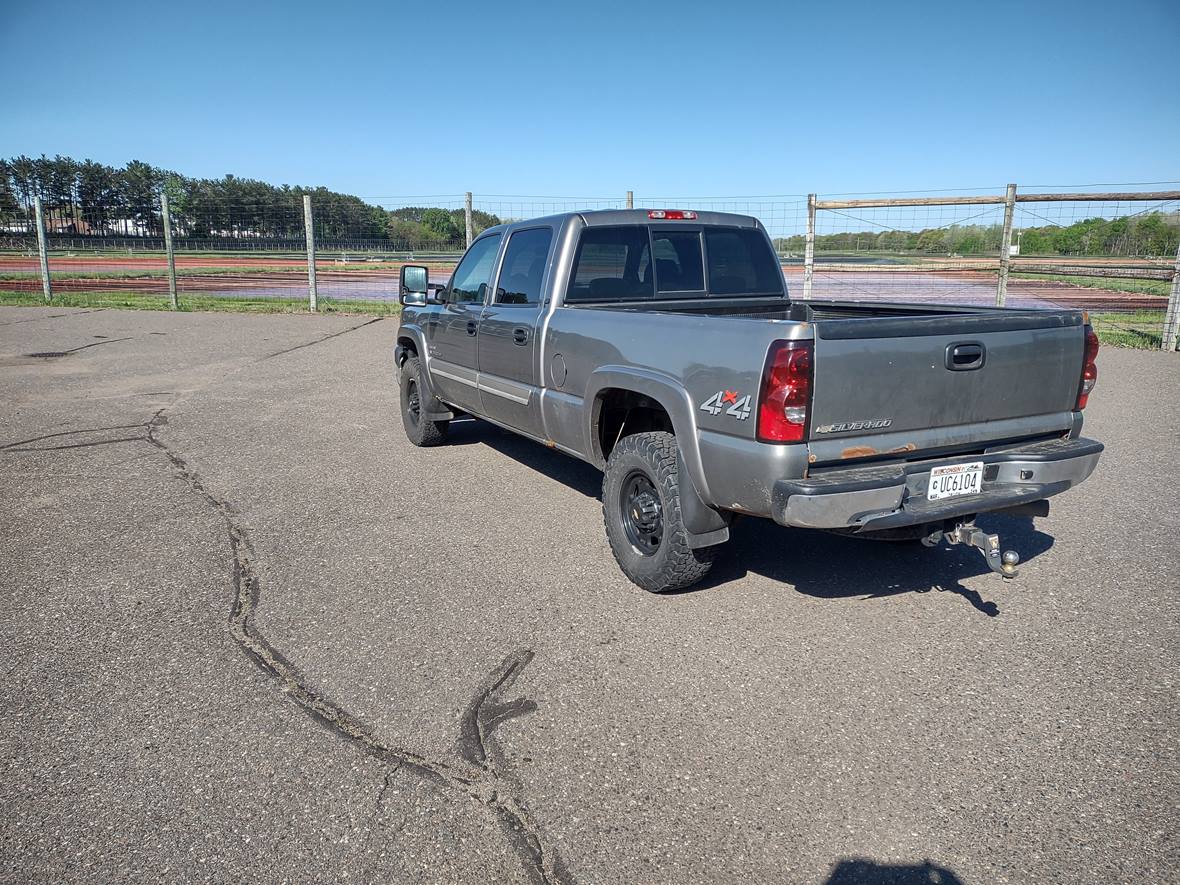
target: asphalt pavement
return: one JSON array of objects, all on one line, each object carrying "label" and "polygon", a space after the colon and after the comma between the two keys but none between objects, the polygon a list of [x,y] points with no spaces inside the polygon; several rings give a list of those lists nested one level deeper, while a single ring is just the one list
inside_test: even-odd
[{"label": "asphalt pavement", "polygon": [[615,567],[602,530],[598,471],[479,421],[455,422],[447,447],[415,450],[401,431],[391,357],[397,319],[47,309],[0,308],[0,865],[1,882],[217,881],[954,883],[1165,881],[1180,879],[1177,665],[1180,654],[1180,356],[1104,348],[1084,431],[1108,445],[1096,474],[1042,519],[981,518],[1024,557],[1019,580],[1005,585],[973,551],[872,543],[744,520],[703,588],[660,598],[632,586]]}]

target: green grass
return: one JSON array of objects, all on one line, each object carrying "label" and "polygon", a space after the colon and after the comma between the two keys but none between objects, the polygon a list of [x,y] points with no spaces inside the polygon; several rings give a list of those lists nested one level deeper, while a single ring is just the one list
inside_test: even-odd
[{"label": "green grass", "polygon": [[1171,283],[1167,281],[1110,277],[1100,277],[1014,272],[1010,276],[1020,279],[1053,281],[1076,286],[1139,294],[1147,294],[1165,297],[1169,295]]},{"label": "green grass", "polygon": [[1148,350],[1158,350],[1162,343],[1163,311],[1138,310],[1131,312],[1122,313],[1112,312],[1092,312],[1088,315],[1101,344]]},{"label": "green grass", "polygon": [[[0,290],[0,306],[40,306],[121,309],[171,310],[167,295],[136,292],[66,292],[55,294],[51,302],[46,302],[41,293]],[[306,299],[234,297],[182,294],[179,299],[179,311],[205,311],[243,313],[282,313],[293,314],[309,312]],[[319,298],[319,313],[331,314],[395,315],[401,310],[398,302],[342,300]]]},{"label": "green grass", "polygon": [[[229,275],[254,275],[306,273],[308,266],[304,263],[278,266],[241,266],[198,268],[178,268],[176,274],[178,278]],[[166,268],[152,269],[73,272],[68,269],[51,269],[52,276],[56,279],[104,280],[111,279],[167,279]],[[323,273],[362,273],[376,271],[393,271],[398,269],[402,263],[378,262],[359,264],[346,264],[327,266],[317,261],[317,271]],[[0,271],[0,281],[26,280],[39,277],[39,270],[27,271]]]},{"label": "green grass", "polygon": [[881,259],[897,265],[919,265],[927,263],[945,263],[949,260],[948,256],[924,255],[897,252],[864,250],[860,251],[847,250],[823,251],[816,249],[815,258],[837,263],[846,259],[860,260],[869,259]]},{"label": "green grass", "polygon": [[[121,309],[170,310],[168,296],[156,293],[128,292],[64,292],[56,294],[51,302],[46,302],[41,293],[0,290],[0,306],[40,306]],[[1090,312],[1090,320],[1102,344],[1140,349],[1160,349],[1162,338],[1163,311],[1139,310],[1131,312]],[[309,313],[306,299],[233,297],[201,295],[181,295],[179,310],[243,313],[277,313],[292,314]],[[320,312],[326,314],[396,315],[401,310],[397,302],[340,300],[320,298]]]}]

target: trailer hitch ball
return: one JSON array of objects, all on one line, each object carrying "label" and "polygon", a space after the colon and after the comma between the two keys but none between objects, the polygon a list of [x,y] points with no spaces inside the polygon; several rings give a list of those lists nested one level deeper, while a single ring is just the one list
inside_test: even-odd
[{"label": "trailer hitch ball", "polygon": [[999,535],[987,534],[972,522],[966,522],[958,525],[951,531],[936,532],[921,540],[928,546],[937,546],[940,541],[945,539],[948,544],[960,544],[973,547],[980,551],[990,569],[1006,580],[1011,580],[1018,575],[1017,565],[1021,561],[1017,551],[1009,550],[1001,552]]}]

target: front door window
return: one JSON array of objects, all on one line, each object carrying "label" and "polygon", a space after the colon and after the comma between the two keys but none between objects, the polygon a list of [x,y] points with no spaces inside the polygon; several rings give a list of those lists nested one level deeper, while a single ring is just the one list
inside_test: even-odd
[{"label": "front door window", "polygon": [[500,241],[500,234],[494,234],[476,241],[458,265],[452,277],[447,299],[448,303],[469,304],[483,301]]}]

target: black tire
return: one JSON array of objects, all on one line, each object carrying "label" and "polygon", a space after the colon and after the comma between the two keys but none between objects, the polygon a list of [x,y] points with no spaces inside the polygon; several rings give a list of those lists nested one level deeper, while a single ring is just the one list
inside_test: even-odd
[{"label": "black tire", "polygon": [[689,587],[702,579],[711,568],[717,551],[716,547],[691,549],[681,515],[678,470],[678,450],[675,436],[666,432],[646,432],[625,437],[615,446],[607,462],[603,486],[603,508],[606,533],[614,556],[624,574],[639,587],[657,593]]},{"label": "black tire", "polygon": [[424,447],[435,446],[445,442],[449,422],[427,420],[422,414],[421,393],[423,389],[421,364],[417,357],[410,357],[402,364],[400,378],[400,398],[403,423],[407,437],[414,446]]}]

